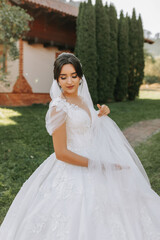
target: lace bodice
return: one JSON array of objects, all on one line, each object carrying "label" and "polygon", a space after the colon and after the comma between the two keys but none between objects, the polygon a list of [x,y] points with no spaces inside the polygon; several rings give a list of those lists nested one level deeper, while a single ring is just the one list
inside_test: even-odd
[{"label": "lace bodice", "polygon": [[91,136],[91,130],[92,120],[87,112],[82,108],[75,104],[67,102],[66,99],[60,98],[62,97],[58,97],[54,99],[53,98],[53,102],[52,107],[56,107],[56,111],[61,111],[65,112],[66,116],[65,121],[66,119],[66,123],[67,143],[67,147],[68,149],[76,151],[76,152],[80,150],[80,151],[84,150],[89,147],[90,140]]}]

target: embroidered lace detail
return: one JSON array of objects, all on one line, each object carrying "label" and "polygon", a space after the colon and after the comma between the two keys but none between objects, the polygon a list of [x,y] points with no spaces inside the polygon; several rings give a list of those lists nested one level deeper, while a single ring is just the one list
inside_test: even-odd
[{"label": "embroidered lace detail", "polygon": [[[67,114],[66,122],[67,140],[67,148],[72,151],[77,152],[77,153],[88,148],[89,140],[91,136],[91,120],[86,111],[82,108],[75,104],[67,102],[66,99],[60,98],[62,97],[58,97],[54,99],[53,98],[53,103],[56,107],[56,111],[64,110]],[[86,141],[85,139],[87,139],[87,143]],[[77,139],[76,141],[74,140]]]},{"label": "embroidered lace detail", "polygon": [[[51,215],[47,217],[38,215],[35,216],[35,220],[33,224],[30,229],[30,231],[34,234],[39,235],[40,238],[42,238],[43,231],[45,231],[45,228],[50,228],[51,234],[54,232],[54,238],[55,236],[57,240],[65,240],[68,234],[70,233],[69,228],[70,218],[69,216],[65,216],[65,214],[59,211],[55,210],[50,214]],[[49,239],[44,237],[43,239]]]},{"label": "embroidered lace detail", "polygon": [[56,98],[52,100],[53,102],[53,106],[56,106],[56,111],[64,110],[67,114],[68,110],[69,107],[67,102],[63,101],[63,99],[59,97]]},{"label": "embroidered lace detail", "polygon": [[[0,238],[8,240],[14,238],[18,240],[26,240],[30,239],[41,240],[48,240],[52,239],[61,240],[85,239],[106,240],[160,240],[159,222],[158,215],[159,208],[156,199],[152,200],[152,194],[147,206],[147,194],[143,193],[145,189],[137,177],[140,175],[121,171],[110,171],[110,166],[119,159],[123,161],[124,157],[128,162],[130,156],[120,149],[122,145],[120,140],[110,125],[106,120],[106,134],[109,138],[97,138],[94,152],[90,145],[92,134],[91,122],[87,113],[77,105],[68,103],[66,100],[59,97],[54,99],[51,106],[56,106],[56,111],[64,110],[59,113],[55,113],[55,108],[51,109],[56,116],[55,119],[59,122],[58,116],[63,112],[65,116],[67,136],[67,148],[76,153],[94,160],[104,157],[108,164],[108,174],[102,175],[95,171],[89,171],[89,169],[84,167],[75,166],[57,159],[55,153],[51,154],[33,174],[22,186],[19,194],[7,217],[2,230],[2,238],[0,233]],[[106,145],[101,148],[102,140]],[[55,124],[51,120],[50,125]],[[8,238],[8,231],[11,237]],[[130,179],[133,175],[133,180]]]},{"label": "embroidered lace detail", "polygon": [[91,121],[90,117],[89,117],[87,112],[82,108],[77,105],[76,104],[67,102],[67,100],[63,98],[59,97],[58,97],[54,99],[53,98],[54,105],[57,106],[56,111],[58,111],[62,109],[66,112],[67,112],[71,109],[82,111],[83,111],[90,120],[90,124],[89,122],[88,127],[92,126],[91,125]]},{"label": "embroidered lace detail", "polygon": [[158,233],[155,229],[154,224],[148,213],[148,209],[144,206],[142,207],[141,208],[140,212],[141,220],[142,224],[145,238],[145,240],[160,240],[160,232]]},{"label": "embroidered lace detail", "polygon": [[56,213],[51,215],[52,221],[52,231],[57,233],[56,234],[56,236],[55,234],[57,240],[64,240],[68,237],[67,236],[70,232],[69,228],[70,220],[71,219],[68,215],[67,218],[62,212],[58,212]]},{"label": "embroidered lace detail", "polygon": [[42,231],[46,226],[47,221],[47,217],[44,217],[44,215],[42,219],[42,216],[36,216],[37,221],[34,222],[31,230],[34,234],[38,234],[42,232]]},{"label": "embroidered lace detail", "polygon": [[78,105],[71,103],[67,102],[66,99],[60,98],[62,97],[58,97],[54,99],[53,98],[53,103],[55,106],[59,106],[57,107],[57,111],[58,111],[62,109],[66,111],[67,113],[67,110],[71,108],[77,109],[80,107]]}]

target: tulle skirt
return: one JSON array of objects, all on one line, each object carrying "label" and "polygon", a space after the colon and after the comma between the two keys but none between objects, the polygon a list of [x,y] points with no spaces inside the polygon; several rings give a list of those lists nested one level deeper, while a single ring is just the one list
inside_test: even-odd
[{"label": "tulle skirt", "polygon": [[[3,240],[92,240],[160,240],[160,198],[157,193],[153,191],[145,174],[143,167],[139,165],[138,158],[114,121],[109,118],[102,118],[100,125],[94,133],[95,139],[84,149],[74,149],[77,153],[88,157],[96,163],[104,163],[103,171],[98,168],[87,168],[69,164],[57,159],[55,153],[51,154],[35,171],[22,186],[11,205],[0,228],[0,239]],[[125,168],[119,169],[114,167],[116,162]]]}]

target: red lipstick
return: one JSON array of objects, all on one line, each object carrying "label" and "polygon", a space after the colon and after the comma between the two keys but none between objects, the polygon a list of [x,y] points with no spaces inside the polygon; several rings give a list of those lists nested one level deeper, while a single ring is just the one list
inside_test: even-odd
[{"label": "red lipstick", "polygon": [[74,86],[75,85],[71,86],[70,86],[66,88],[72,89]]}]

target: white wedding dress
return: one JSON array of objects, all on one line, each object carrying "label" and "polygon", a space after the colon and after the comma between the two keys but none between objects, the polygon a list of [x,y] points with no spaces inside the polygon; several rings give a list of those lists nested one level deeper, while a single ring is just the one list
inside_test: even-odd
[{"label": "white wedding dress", "polygon": [[[76,153],[85,156],[94,161],[97,159],[103,159],[105,167],[102,171],[94,168],[90,170],[86,167],[76,166],[57,159],[55,153],[51,154],[33,173],[23,185],[12,203],[5,217],[0,229],[0,240],[160,240],[160,198],[157,193],[153,191],[142,167],[142,173],[138,168],[136,162],[137,156],[116,124],[110,117],[106,116],[98,117],[99,125],[97,132],[95,132],[93,120],[85,110],[77,105],[69,103],[64,99],[57,97],[53,102],[52,106],[57,107],[61,110],[65,111],[66,115],[67,148]],[[115,167],[115,163],[125,167],[121,170]]]}]

